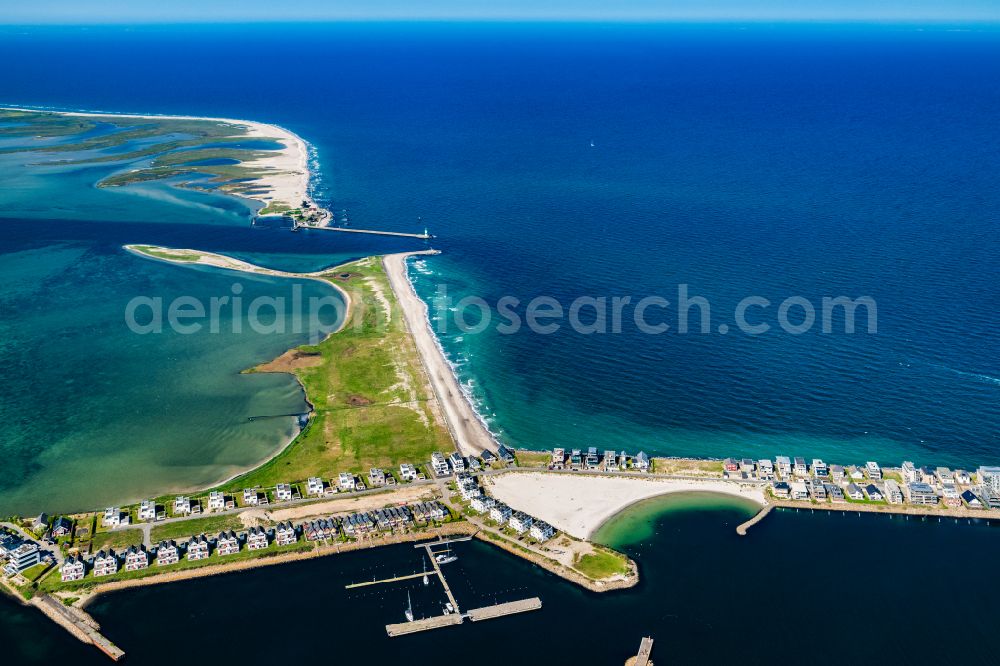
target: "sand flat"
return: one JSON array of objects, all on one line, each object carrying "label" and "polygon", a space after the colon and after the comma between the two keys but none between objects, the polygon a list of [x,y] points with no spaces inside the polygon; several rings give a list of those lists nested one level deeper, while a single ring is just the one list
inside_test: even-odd
[{"label": "sand flat", "polygon": [[[277,125],[247,120],[180,115],[133,114],[74,111],[51,111],[45,110],[41,112],[67,116],[102,118],[142,119],[160,121],[173,120],[202,121],[232,126],[235,130],[232,136],[250,139],[262,139],[273,140],[281,145],[283,149],[271,151],[242,164],[266,172],[257,180],[256,187],[261,191],[247,198],[261,202],[265,207],[272,204],[286,206],[291,209],[299,208],[304,200],[315,206],[309,194],[310,173],[308,161],[308,148],[304,140],[293,132]],[[3,107],[8,110],[37,112],[40,110],[17,107]]]},{"label": "sand flat", "polygon": [[627,507],[641,500],[670,493],[699,491],[712,492],[741,497],[765,505],[763,489],[722,480],[694,480],[651,478],[609,477],[592,475],[556,473],[527,473],[514,472],[487,478],[489,493],[516,510],[520,510],[549,523],[559,530],[577,538],[588,539],[607,520]]}]

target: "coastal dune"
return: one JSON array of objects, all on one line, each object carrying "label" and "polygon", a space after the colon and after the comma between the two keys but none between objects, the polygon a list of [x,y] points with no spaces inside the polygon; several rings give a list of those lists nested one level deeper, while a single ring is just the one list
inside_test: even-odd
[{"label": "coastal dune", "polygon": [[666,494],[684,492],[710,492],[736,496],[764,506],[765,498],[762,489],[725,481],[652,478],[620,478],[591,475],[526,473],[512,472],[491,478],[491,495],[508,505],[549,523],[557,529],[580,539],[590,539],[600,526],[612,517],[638,501]]}]

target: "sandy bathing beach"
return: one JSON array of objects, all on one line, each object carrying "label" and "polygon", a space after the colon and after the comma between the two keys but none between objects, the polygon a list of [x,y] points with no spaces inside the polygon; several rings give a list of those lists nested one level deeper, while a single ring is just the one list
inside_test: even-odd
[{"label": "sandy bathing beach", "polygon": [[265,207],[274,204],[292,209],[300,208],[303,201],[308,201],[313,207],[318,208],[308,194],[310,178],[308,162],[308,149],[304,140],[292,132],[279,126],[245,120],[176,115],[147,115],[110,113],[53,111],[12,107],[3,107],[8,110],[36,112],[41,111],[67,116],[161,120],[191,120],[213,122],[229,125],[244,131],[234,132],[233,136],[244,136],[251,139],[267,139],[276,141],[284,147],[280,150],[268,151],[267,155],[246,163],[256,169],[266,170],[267,174],[254,185],[262,191],[248,198],[262,203]]},{"label": "sandy bathing beach", "polygon": [[670,493],[700,491],[737,496],[764,505],[765,499],[762,489],[720,480],[690,480],[623,478],[565,474],[519,473],[513,472],[488,478],[487,483],[491,495],[515,509],[520,510],[549,523],[557,529],[577,538],[589,539],[603,523],[629,506],[641,500]]},{"label": "sandy bathing beach", "polygon": [[398,301],[431,383],[444,412],[445,418],[459,451],[463,455],[478,455],[485,450],[497,451],[498,445],[478,416],[459,384],[453,370],[436,341],[428,317],[427,305],[416,294],[407,274],[406,261],[409,256],[428,252],[414,252],[388,255],[384,256],[383,263],[392,289]]}]

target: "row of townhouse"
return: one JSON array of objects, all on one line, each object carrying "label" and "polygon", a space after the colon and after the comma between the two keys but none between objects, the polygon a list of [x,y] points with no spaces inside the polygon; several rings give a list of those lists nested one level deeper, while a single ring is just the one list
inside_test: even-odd
[{"label": "row of townhouse", "polygon": [[456,481],[463,498],[468,501],[471,509],[482,514],[488,514],[490,518],[499,524],[508,526],[520,535],[527,534],[539,542],[548,540],[556,533],[553,527],[545,522],[537,519],[521,511],[514,511],[504,504],[486,495],[475,478],[468,475],[459,475]]},{"label": "row of townhouse", "polygon": [[630,469],[645,472],[651,468],[651,462],[649,456],[643,451],[638,452],[635,456],[631,456],[624,451],[605,450],[603,454],[599,454],[597,447],[588,447],[585,453],[582,449],[571,449],[567,455],[566,449],[560,448],[553,449],[548,467],[554,470],[570,469],[575,470],[587,470],[622,471]]},{"label": "row of townhouse", "polygon": [[521,511],[515,511],[502,502],[491,498],[488,510],[490,519],[502,526],[508,526],[520,535],[527,534],[534,539],[540,542],[546,541],[554,536],[556,532],[552,526]]},{"label": "row of townhouse", "polygon": [[338,521],[333,518],[321,518],[305,522],[302,527],[305,539],[312,542],[323,541],[337,538],[340,530]]},{"label": "row of townhouse", "polygon": [[829,465],[821,459],[816,458],[809,461],[802,457],[777,456],[773,461],[769,459],[727,458],[723,461],[723,473],[727,478],[756,479],[766,481],[803,479],[807,480],[811,478],[830,480],[837,485],[848,479],[855,481],[870,480],[877,481],[883,478],[882,468],[875,461],[867,461],[864,466],[850,466],[846,468],[839,465]]},{"label": "row of townhouse", "polygon": [[411,506],[415,520],[422,523],[440,522],[450,517],[450,513],[444,505],[435,500],[435,501],[420,502]]},{"label": "row of townhouse", "polygon": [[361,536],[379,530],[389,530],[394,528],[405,527],[415,523],[425,523],[444,520],[448,515],[447,509],[438,502],[432,501],[397,507],[390,507],[373,511],[353,514],[339,519],[330,517],[316,519],[302,524],[303,536],[309,541],[318,541],[336,539],[342,531],[346,536]]},{"label": "row of townhouse", "polygon": [[[289,521],[279,523],[270,531],[262,527],[252,527],[242,534],[227,529],[212,539],[201,533],[179,546],[174,540],[162,541],[151,553],[142,546],[132,546],[120,554],[111,549],[102,550],[95,555],[91,564],[94,576],[101,577],[116,574],[122,567],[126,572],[148,568],[154,561],[159,566],[175,564],[184,558],[192,562],[209,558],[213,550],[219,556],[228,556],[240,552],[244,544],[249,551],[265,550],[273,542],[280,546],[292,545],[298,541],[300,532],[309,541],[337,538],[341,531],[349,537],[361,536],[381,530],[385,531],[414,524],[445,520],[450,514],[441,502],[429,501],[352,514],[341,519],[325,518],[308,521],[297,527]],[[81,580],[85,575],[89,565],[81,556],[69,556],[60,569],[63,581]]]},{"label": "row of townhouse", "polygon": [[475,473],[498,462],[508,466],[515,461],[514,453],[501,444],[496,453],[486,450],[478,457],[474,456],[464,457],[456,451],[447,456],[440,452],[434,452],[431,457],[430,467],[436,477],[441,477],[469,472]]},{"label": "row of townhouse", "polygon": [[373,511],[374,517],[379,529],[386,530],[407,526],[415,522],[413,514],[407,506],[400,507],[390,507]]},{"label": "row of townhouse", "polygon": [[[723,463],[725,476],[739,475],[743,478],[756,478],[767,481],[785,480],[788,496],[802,496],[802,486],[795,486],[794,480],[806,481],[810,496],[823,499],[823,491],[812,492],[816,479],[828,480],[837,486],[842,486],[846,496],[855,499],[871,499],[893,503],[909,503],[921,505],[936,505],[940,503],[950,507],[991,508],[1000,510],[1000,467],[982,465],[977,469],[978,485],[971,473],[963,469],[953,470],[947,467],[916,466],[912,461],[904,461],[899,469],[901,483],[888,477],[876,461],[868,461],[862,466],[828,465],[820,459],[812,459],[811,463],[800,457],[777,456],[775,461],[727,458]],[[779,497],[786,492],[785,486],[779,486]],[[830,484],[822,483],[826,489]]]},{"label": "row of townhouse", "polygon": [[[260,506],[269,505],[271,501],[267,489],[247,488],[242,490],[242,499],[239,506],[234,497],[221,491],[211,491],[206,499],[199,500],[184,496],[176,496],[171,503],[172,515],[178,517],[198,514],[205,510],[211,512],[232,510],[240,506]],[[306,483],[306,496],[315,497],[334,494],[338,492],[350,492],[366,489],[365,483],[348,471],[338,474],[337,483],[330,483],[319,477],[310,477]],[[163,506],[150,499],[141,501],[137,509],[137,519],[146,523],[165,519],[167,514]],[[109,528],[115,528],[131,524],[131,513],[118,507],[108,507],[102,519],[102,526]],[[301,499],[301,494],[297,485],[289,483],[279,483],[273,488],[273,501],[286,502]],[[380,487],[396,485],[396,479],[390,472],[381,468],[370,468],[368,475],[369,487]],[[404,481],[424,480],[424,476],[413,464],[403,463],[399,469],[399,477]]]},{"label": "row of townhouse", "polygon": [[[122,568],[126,571],[135,571],[148,568],[154,561],[159,567],[178,563],[183,556],[190,561],[207,560],[213,548],[213,543],[206,535],[202,534],[193,537],[180,546],[173,540],[163,540],[151,552],[141,545],[132,545],[120,554],[113,549],[103,549],[94,556],[91,567],[96,578],[115,574]],[[250,550],[261,550],[268,547],[273,537],[278,545],[288,545],[296,542],[298,538],[297,532],[289,521],[278,524],[272,533],[260,527],[251,528],[245,533],[239,534],[231,530],[221,532],[214,540],[214,551],[221,556],[231,555],[240,552],[243,543]],[[62,581],[82,580],[87,570],[87,563],[82,556],[69,556],[60,569]]]},{"label": "row of townhouse", "polygon": [[928,506],[937,506],[940,502],[952,507],[965,506],[975,509],[983,508],[986,504],[982,497],[971,489],[960,492],[955,486],[946,484],[939,491],[929,484],[922,482],[906,483],[905,488],[892,478],[877,482],[859,483],[848,481],[841,485],[813,478],[771,482],[771,492],[775,497],[781,499],[829,501],[838,503],[849,500],[858,501],[886,502],[890,504],[908,504]]}]

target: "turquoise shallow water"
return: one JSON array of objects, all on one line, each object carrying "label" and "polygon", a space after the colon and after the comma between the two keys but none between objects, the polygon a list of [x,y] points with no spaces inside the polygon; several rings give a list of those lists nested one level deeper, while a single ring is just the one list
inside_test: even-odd
[{"label": "turquoise shallow water", "polygon": [[653,539],[658,533],[659,526],[673,515],[694,512],[701,512],[714,518],[714,512],[726,512],[743,516],[743,521],[750,518],[761,508],[757,504],[751,501],[718,494],[702,492],[690,492],[660,496],[641,501],[629,507],[600,526],[593,536],[593,541],[621,550],[631,547],[639,547],[642,543]]},{"label": "turquoise shallow water", "polygon": [[[0,451],[6,462],[0,480],[0,514],[82,510],[210,485],[259,463],[277,451],[299,431],[298,415],[308,409],[300,386],[290,375],[240,373],[311,339],[309,325],[315,314],[329,326],[338,316],[331,305],[318,312],[307,307],[314,298],[343,304],[334,290],[317,282],[244,275],[210,268],[174,266],[128,254],[121,245],[134,242],[223,250],[250,261],[292,270],[314,270],[372,253],[372,241],[366,237],[296,234],[278,228],[250,227],[250,208],[233,198],[178,189],[168,182],[105,190],[92,185],[120,165],[51,168],[52,159],[79,159],[80,153],[43,154],[20,152],[0,156],[0,176],[4,181],[0,204],[6,215],[0,222],[0,357],[5,389],[0,397]],[[127,326],[126,311],[133,298],[159,299],[161,316],[166,317],[175,298],[190,299],[209,309],[212,298],[237,298],[245,304],[237,310],[223,306],[213,329],[207,321],[198,333],[186,334],[165,326],[162,333],[137,334]],[[249,317],[251,303],[260,298],[274,299],[284,323],[271,332],[254,331]],[[271,306],[265,304],[261,324],[276,321]],[[144,305],[137,318],[147,322],[151,311]],[[19,144],[6,140],[8,150]]]},{"label": "turquoise shallow water", "polygon": [[[875,459],[971,467],[997,458],[1000,378],[996,345],[1000,201],[995,119],[1000,109],[1000,41],[993,28],[959,32],[888,27],[729,27],[722,26],[290,26],[280,33],[244,26],[210,31],[169,28],[13,31],[6,34],[0,53],[25,60],[24,67],[4,74],[4,93],[18,103],[252,118],[284,124],[309,140],[314,150],[317,198],[349,213],[350,224],[408,231],[429,226],[442,253],[414,270],[419,292],[430,300],[443,283],[455,297],[474,293],[495,304],[499,298],[662,295],[673,300],[679,283],[712,301],[711,334],[649,336],[627,325],[619,335],[446,333],[442,343],[494,429],[510,444],[534,448],[593,445],[679,455],[806,455],[847,462]],[[282,254],[283,265],[319,266],[326,251],[340,257],[389,247],[387,240],[283,239],[278,232],[245,230],[246,211],[167,188],[136,195],[83,189],[78,197],[44,197],[44,206],[69,207],[87,219],[128,221],[155,220],[140,233],[104,227],[120,241],[146,241],[157,225],[175,243],[257,255]],[[878,334],[724,335],[715,332],[747,294],[770,298],[871,295],[878,303]],[[35,177],[7,191],[10,218],[37,219],[45,210],[30,210]],[[312,92],[311,103],[256,92],[259,76]],[[251,71],[238,58],[248,41],[270,54]],[[68,190],[88,183],[85,173],[63,173]],[[228,72],[223,80],[205,73],[206,61]],[[114,81],[93,78],[112,63],[117,67]],[[150,84],[149,71],[185,86]],[[20,401],[17,413],[38,414],[41,406]]]},{"label": "turquoise shallow water", "polygon": [[[166,300],[186,296],[207,300],[214,295],[229,293],[234,283],[242,285],[244,299],[273,295],[291,301],[292,281],[269,278],[248,278],[216,270],[184,269],[141,259],[105,245],[66,244],[7,253],[1,277],[4,310],[17,313],[16,325],[6,319],[0,327],[4,343],[0,350],[7,375],[0,411],[7,416],[1,448],[7,465],[2,480],[2,511],[90,509],[107,503],[138,499],[150,493],[204,487],[263,459],[298,430],[293,417],[247,421],[250,416],[290,414],[306,410],[300,386],[288,375],[240,375],[240,371],[307,339],[302,335],[234,334],[232,317],[222,320],[219,334],[182,335],[177,333],[138,335],[127,329],[123,313],[126,301],[137,293]],[[305,298],[329,295],[332,291],[313,281],[299,284]]]}]

